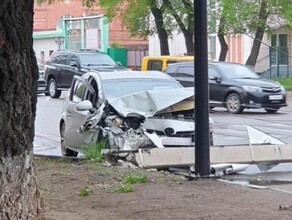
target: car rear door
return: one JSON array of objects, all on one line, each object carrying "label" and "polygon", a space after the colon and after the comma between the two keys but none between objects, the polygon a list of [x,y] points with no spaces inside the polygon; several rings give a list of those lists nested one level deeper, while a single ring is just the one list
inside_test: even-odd
[{"label": "car rear door", "polygon": [[64,52],[63,54],[62,52],[60,65],[61,71],[61,81],[60,83],[62,87],[69,88],[72,82],[74,73],[73,75],[71,72],[71,69],[69,65],[69,54]]},{"label": "car rear door", "polygon": [[209,80],[209,99],[213,101],[214,101],[224,102],[224,95],[225,89],[223,84],[222,83],[222,78],[218,71],[213,67],[210,64],[208,68]]}]

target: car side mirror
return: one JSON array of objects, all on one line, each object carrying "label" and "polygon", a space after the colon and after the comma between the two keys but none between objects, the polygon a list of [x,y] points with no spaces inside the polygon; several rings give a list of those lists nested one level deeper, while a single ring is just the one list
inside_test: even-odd
[{"label": "car side mirror", "polygon": [[84,100],[84,101],[79,102],[76,106],[77,111],[90,111],[93,107],[92,103],[88,100]]},{"label": "car side mirror", "polygon": [[213,80],[219,83],[221,82],[221,78],[217,76],[209,76],[209,79],[212,80]]},{"label": "car side mirror", "polygon": [[116,64],[118,67],[122,67],[122,63],[118,61],[117,60]]},{"label": "car side mirror", "polygon": [[79,68],[79,66],[77,62],[75,61],[70,61],[69,65],[72,67],[76,67]]}]

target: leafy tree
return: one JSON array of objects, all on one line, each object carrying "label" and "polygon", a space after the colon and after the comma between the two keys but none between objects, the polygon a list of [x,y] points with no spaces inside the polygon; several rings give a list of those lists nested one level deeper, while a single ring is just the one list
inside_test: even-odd
[{"label": "leafy tree", "polygon": [[[146,37],[157,32],[160,43],[162,55],[169,54],[168,39],[172,37],[172,31],[177,30],[183,34],[185,38],[185,43],[188,53],[193,53],[194,48],[193,37],[194,32],[193,27],[193,6],[191,0],[147,0],[149,1],[141,0],[100,0],[99,5],[105,9],[107,16],[110,20],[117,17],[121,19],[123,24],[130,32],[134,36],[138,35]],[[92,6],[93,2],[90,0],[86,0],[86,6]],[[154,18],[154,24],[151,18],[151,14]]]},{"label": "leafy tree", "polygon": [[0,11],[0,132],[0,215],[0,219],[44,219],[44,208],[36,180],[35,170],[33,162],[33,149],[34,127],[37,97],[36,92],[36,83],[38,75],[37,64],[33,48],[32,30],[33,22],[33,10],[34,0],[29,0],[25,1],[19,0],[2,0]]},{"label": "leafy tree", "polygon": [[[114,18],[119,18],[124,26],[125,26],[132,36],[146,37],[153,34],[157,32],[160,43],[160,49],[161,55],[168,55],[169,53],[168,37],[169,31],[165,28],[164,17],[163,19],[165,5],[159,3],[155,0],[147,0],[149,1],[141,0],[100,0],[99,4],[104,10],[105,8],[106,15],[111,22]],[[96,3],[92,0],[88,0],[84,2],[87,7],[91,7]],[[152,23],[151,14],[153,15],[154,19],[154,23]]]},{"label": "leafy tree", "polygon": [[[194,53],[194,40],[193,42],[194,34],[194,29],[193,31],[194,24],[193,17],[194,19],[194,14],[193,5],[192,1],[188,0],[175,1],[173,0],[162,0],[165,5],[166,9],[165,11],[170,13],[169,14],[176,20],[176,24],[172,29],[172,30],[178,27],[179,31],[183,33],[185,40],[186,50],[187,48],[187,53]],[[173,19],[170,20],[173,22]]]},{"label": "leafy tree", "polygon": [[278,18],[286,19],[285,20],[286,23],[291,25],[291,21],[292,9],[291,0],[218,0],[220,11],[220,18],[216,19],[221,21],[219,23],[218,33],[219,41],[221,45],[221,50],[220,59],[225,60],[228,48],[224,38],[225,35],[232,34],[241,34],[250,33],[254,34],[254,39],[252,48],[249,56],[245,64],[253,67],[255,66],[264,34],[271,31],[269,27],[269,22],[277,22]]}]

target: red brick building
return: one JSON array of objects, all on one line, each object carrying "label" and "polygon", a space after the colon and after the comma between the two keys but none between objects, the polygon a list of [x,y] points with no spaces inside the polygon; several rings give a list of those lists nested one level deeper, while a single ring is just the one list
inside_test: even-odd
[{"label": "red brick building", "polygon": [[[89,9],[83,6],[81,0],[65,0],[61,1],[56,1],[52,4],[45,3],[40,5],[35,4],[34,13],[34,49],[37,57],[40,62],[45,62],[53,51],[64,48],[71,48],[63,45],[67,44],[66,38],[64,44],[64,34],[67,34],[67,31],[64,31],[64,18],[82,18],[94,15],[103,15],[104,11],[97,6]],[[142,57],[148,53],[148,39],[135,38],[131,37],[127,30],[122,25],[118,18],[107,25],[106,38],[104,38],[97,36],[98,40],[105,43],[102,51],[106,52],[106,49],[114,43],[117,43],[122,46],[128,48],[128,67],[139,68]],[[88,48],[84,44],[80,48]]]},{"label": "red brick building", "polygon": [[[43,4],[41,5],[35,4],[35,10],[34,8],[35,13],[34,18],[34,31],[41,31],[56,30],[56,26],[60,23],[60,19],[64,16],[70,16],[77,17],[88,16],[94,14],[104,14],[103,10],[98,7],[95,7],[91,9],[87,9],[82,6],[81,0],[65,0],[63,1],[56,1],[52,4]],[[148,40],[143,39],[139,38],[131,38],[128,32],[122,26],[120,20],[115,20],[109,24],[109,45],[115,42],[117,42],[124,46],[129,45],[148,45]]]}]

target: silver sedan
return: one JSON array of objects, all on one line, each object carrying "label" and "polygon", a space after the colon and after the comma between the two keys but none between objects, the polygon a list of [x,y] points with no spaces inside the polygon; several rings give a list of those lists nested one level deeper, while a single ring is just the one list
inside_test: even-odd
[{"label": "silver sedan", "polygon": [[[82,147],[106,139],[111,149],[121,152],[134,152],[141,148],[180,146],[193,146],[195,125],[194,120],[194,88],[184,88],[175,80],[169,76],[159,71],[139,72],[141,71],[119,71],[117,72],[91,72],[87,73],[82,76],[75,76],[73,80],[72,85],[65,98],[60,121],[61,149],[64,156],[77,156],[78,152],[82,152]],[[210,142],[213,143],[213,123],[210,119]]]}]

